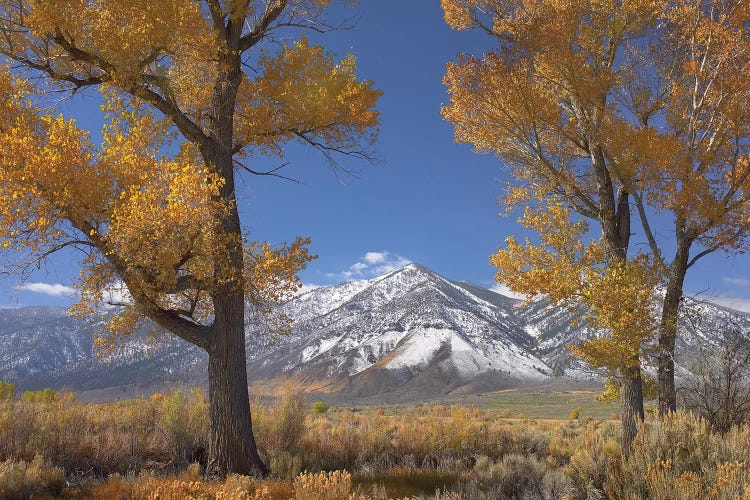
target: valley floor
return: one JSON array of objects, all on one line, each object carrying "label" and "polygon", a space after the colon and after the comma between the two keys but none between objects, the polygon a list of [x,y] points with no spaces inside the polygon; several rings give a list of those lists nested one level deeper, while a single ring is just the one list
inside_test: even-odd
[{"label": "valley floor", "polygon": [[430,405],[369,406],[331,406],[312,404],[290,389],[274,399],[253,402],[254,430],[263,456],[272,469],[273,477],[261,481],[235,475],[220,483],[200,479],[207,446],[207,404],[200,388],[110,403],[83,403],[63,394],[39,403],[14,399],[0,401],[0,498],[74,498],[173,499],[194,498],[305,499],[423,498],[448,499],[727,498],[750,498],[750,428],[737,428],[722,436],[712,433],[706,423],[680,412],[662,421],[652,417],[642,426],[629,460],[624,461],[619,444],[619,426],[611,417],[616,408],[592,402],[593,391],[538,387],[454,399]]}]

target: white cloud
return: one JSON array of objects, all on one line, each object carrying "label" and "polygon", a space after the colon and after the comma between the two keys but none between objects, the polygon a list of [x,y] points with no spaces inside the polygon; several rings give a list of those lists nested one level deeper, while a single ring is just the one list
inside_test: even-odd
[{"label": "white cloud", "polygon": [[750,313],[750,298],[722,297],[708,299],[708,300],[719,305]]},{"label": "white cloud", "polygon": [[379,265],[371,269],[371,272],[376,276],[390,272],[399,269],[404,266],[412,262],[412,261],[406,258],[399,256],[394,256],[391,259],[383,262]]},{"label": "white cloud", "polygon": [[350,271],[354,273],[360,273],[366,269],[368,268],[368,264],[361,262],[357,262],[350,267]]},{"label": "white cloud", "polygon": [[369,279],[398,269],[412,262],[411,260],[401,256],[393,254],[387,251],[376,252],[373,251],[365,253],[361,259],[340,273],[329,273],[328,277],[336,279]]},{"label": "white cloud", "polygon": [[32,283],[27,283],[20,286],[20,290],[43,294],[51,296],[70,296],[74,295],[75,291],[73,288],[60,284],[54,284],[38,282],[34,282]]},{"label": "white cloud", "polygon": [[737,286],[750,286],[750,279],[738,278],[723,278],[723,281],[726,283]]},{"label": "white cloud", "polygon": [[389,254],[388,252],[368,252],[364,255],[363,260],[368,264],[378,264],[384,262],[387,258]]},{"label": "white cloud", "polygon": [[520,300],[526,300],[527,296],[523,294],[514,291],[509,288],[503,283],[497,283],[490,288],[493,292],[512,298]]}]

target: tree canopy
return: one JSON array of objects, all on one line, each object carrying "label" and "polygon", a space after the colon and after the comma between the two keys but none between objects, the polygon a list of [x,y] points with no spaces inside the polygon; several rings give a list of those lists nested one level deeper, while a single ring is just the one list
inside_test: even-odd
[{"label": "tree canopy", "polygon": [[[334,164],[339,154],[368,159],[367,149],[376,138],[379,115],[374,105],[381,94],[370,81],[357,80],[354,55],[338,58],[307,38],[306,32],[335,30],[324,21],[328,0],[89,1],[0,0],[0,51],[11,65],[0,73],[0,245],[18,255],[16,270],[35,265],[63,247],[81,249],[83,270],[77,284],[81,300],[76,312],[87,315],[119,293],[121,309],[105,324],[113,335],[101,337],[100,344],[111,347],[116,335],[135,332],[144,318],[208,351],[210,412],[212,425],[211,466],[216,472],[265,472],[251,433],[245,366],[244,310],[248,302],[258,313],[267,314],[299,288],[296,274],[311,258],[305,237],[280,247],[250,240],[239,219],[235,178],[239,174],[278,175],[277,169],[265,170],[253,166],[261,156],[284,157],[285,146],[294,140],[320,152]],[[55,110],[54,98],[60,91],[74,93],[91,86],[102,92],[106,116],[101,145],[91,141],[91,134]]]},{"label": "tree canopy", "polygon": [[[510,207],[529,206],[521,222],[541,238],[520,243],[511,237],[492,259],[499,269],[498,278],[520,292],[545,294],[554,301],[578,300],[590,308],[595,325],[606,327],[612,337],[588,342],[574,350],[598,366],[623,367],[623,349],[642,356],[641,345],[659,330],[660,409],[674,404],[674,337],[685,272],[700,258],[716,250],[737,251],[745,247],[750,226],[750,141],[750,70],[750,11],[746,2],[735,0],[578,0],[568,1],[442,0],[446,22],[456,29],[480,29],[496,40],[497,48],[479,57],[464,55],[448,65],[445,80],[451,99],[442,114],[455,126],[455,140],[472,144],[479,152],[495,154],[511,169],[515,180],[503,201]],[[642,321],[653,302],[655,284],[662,284],[667,290],[659,326]],[[602,234],[590,246],[574,241],[587,234],[579,218],[596,221]],[[654,225],[660,214],[668,214],[667,230],[674,240],[660,239]],[[631,204],[640,221],[639,248],[632,244],[635,226],[631,221]],[[635,357],[624,366],[640,366]]]}]

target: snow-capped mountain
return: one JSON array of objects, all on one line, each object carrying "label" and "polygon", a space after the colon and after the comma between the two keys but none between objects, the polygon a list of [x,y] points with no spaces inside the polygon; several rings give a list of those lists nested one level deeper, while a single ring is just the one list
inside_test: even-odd
[{"label": "snow-capped mountain", "polygon": [[[312,391],[336,392],[349,396],[382,396],[415,399],[443,396],[454,391],[482,391],[543,382],[554,376],[585,376],[582,363],[572,358],[566,346],[600,334],[580,320],[582,312],[550,307],[542,300],[520,308],[516,300],[467,283],[448,280],[417,264],[411,264],[380,277],[311,290],[282,305],[282,312],[295,320],[289,336],[272,336],[250,320],[247,329],[248,375],[255,384],[290,376]],[[60,387],[83,390],[137,385],[151,387],[167,381],[191,384],[205,382],[206,353],[170,335],[154,340],[141,335],[128,340],[120,349],[100,357],[93,355],[90,332],[59,308],[0,309],[0,380],[16,381],[21,388]],[[730,316],[750,328],[750,315],[705,303],[690,306],[689,310],[711,328],[696,327],[695,321],[684,321],[677,356],[687,359],[696,346],[712,342],[712,333]]]},{"label": "snow-capped mountain", "polygon": [[390,391],[442,392],[478,382],[486,376],[507,385],[542,381],[551,375],[551,368],[528,349],[532,339],[525,331],[513,307],[516,301],[467,284],[452,282],[416,264],[409,265],[375,279],[313,290],[284,305],[284,312],[296,319],[292,334],[280,340],[278,345],[250,350],[250,378],[266,378],[282,372],[308,382],[311,387],[333,388],[361,395]]}]

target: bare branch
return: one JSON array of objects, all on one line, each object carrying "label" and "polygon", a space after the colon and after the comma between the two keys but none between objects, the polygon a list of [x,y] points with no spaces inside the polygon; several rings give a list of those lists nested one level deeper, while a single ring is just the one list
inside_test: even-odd
[{"label": "bare branch", "polygon": [[631,192],[631,194],[634,198],[637,210],[652,253],[661,271],[665,276],[669,273],[666,264],[663,259],[661,252],[650,225],[641,194],[637,192]]},{"label": "bare branch", "polygon": [[253,28],[246,34],[241,37],[239,43],[239,48],[240,52],[245,52],[262,40],[275,20],[280,16],[286,7],[288,2],[287,0],[271,0],[268,4],[264,12]]},{"label": "bare branch", "polygon": [[263,176],[269,176],[276,177],[293,182],[299,184],[304,184],[297,179],[296,179],[276,173],[281,169],[289,165],[290,163],[286,162],[272,169],[265,171],[258,171],[250,168],[237,160],[233,160],[234,164],[245,171],[254,175]]}]

